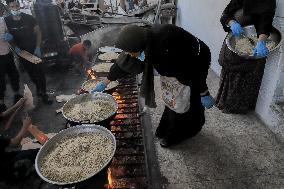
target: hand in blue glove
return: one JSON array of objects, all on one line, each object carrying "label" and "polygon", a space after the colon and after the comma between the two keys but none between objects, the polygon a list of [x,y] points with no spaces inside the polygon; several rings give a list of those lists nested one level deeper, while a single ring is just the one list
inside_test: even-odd
[{"label": "hand in blue glove", "polygon": [[101,81],[97,83],[95,88],[91,90],[91,93],[97,92],[101,92],[104,91],[107,86],[106,86],[105,82]]},{"label": "hand in blue glove", "polygon": [[37,56],[37,57],[41,57],[41,49],[39,47],[35,47],[37,48],[35,49],[33,54]]},{"label": "hand in blue glove", "polygon": [[3,35],[3,39],[8,42],[12,40],[13,39],[13,35],[7,32]]},{"label": "hand in blue glove", "polygon": [[16,47],[14,48],[16,49],[14,49],[17,54],[19,54],[22,50],[20,48]]},{"label": "hand in blue glove", "polygon": [[137,58],[141,61],[144,61],[145,59],[145,55],[144,51],[141,53],[140,54]]},{"label": "hand in blue glove", "polygon": [[237,21],[233,20],[232,22],[231,20],[230,26],[231,32],[232,30],[233,35],[239,37],[244,31],[242,27],[241,26]]},{"label": "hand in blue glove", "polygon": [[256,46],[253,51],[253,56],[258,57],[264,57],[268,55],[269,51],[267,47],[266,46],[266,42],[263,40],[259,40],[261,41],[258,41]]},{"label": "hand in blue glove", "polygon": [[214,104],[215,106],[215,102],[214,98],[210,95],[206,95],[208,96],[202,96],[201,98],[201,102],[204,107],[208,109],[213,107]]}]

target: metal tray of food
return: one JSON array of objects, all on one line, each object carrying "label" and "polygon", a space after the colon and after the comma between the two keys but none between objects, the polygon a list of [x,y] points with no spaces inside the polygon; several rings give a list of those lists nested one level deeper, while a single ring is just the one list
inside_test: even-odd
[{"label": "metal tray of food", "polygon": [[[102,79],[92,79],[88,80],[84,82],[83,83],[81,87],[84,91],[88,91],[90,93],[93,88],[95,88],[96,84],[100,81],[102,81]],[[106,88],[105,91],[111,90],[115,88],[119,85],[119,82],[117,81],[111,81]]]},{"label": "metal tray of food", "polygon": [[[67,185],[77,183],[85,180],[90,178],[95,175],[101,171],[109,164],[113,157],[115,153],[116,149],[116,140],[113,134],[107,129],[101,126],[93,124],[86,124],[84,125],[79,125],[63,130],[47,141],[41,148],[37,154],[35,161],[35,168],[38,175],[45,181],[52,184],[63,185]],[[43,175],[44,170],[42,170],[44,158],[50,153],[57,148],[60,143],[61,145],[63,141],[67,139],[71,139],[76,140],[76,137],[81,134],[91,134],[89,133],[99,134],[107,138],[109,152],[108,150],[107,154],[107,158],[104,158],[102,162],[96,167],[88,168],[88,175],[85,176],[69,182],[64,181],[52,180]],[[96,148],[105,149],[105,143],[97,143],[102,146],[96,146]],[[89,151],[85,151],[85,153],[92,153]],[[87,164],[84,166],[92,166]],[[80,158],[85,158],[83,157],[77,157]],[[101,152],[104,153],[106,152]],[[65,157],[60,157],[63,158]]]},{"label": "metal tray of food", "polygon": [[110,72],[110,70],[114,63],[99,62],[97,62],[92,68],[96,73],[101,72]]},{"label": "metal tray of food", "polygon": [[105,47],[100,47],[99,50],[99,52],[103,53],[108,52],[114,52],[121,53],[123,50],[116,48],[113,46],[103,46]]},{"label": "metal tray of food", "polygon": [[[97,123],[106,120],[116,114],[118,107],[118,105],[115,99],[112,95],[100,92],[96,92],[92,94],[88,93],[79,95],[71,99],[65,103],[62,109],[62,113],[64,117],[65,118],[70,121],[78,123]],[[103,104],[95,104],[98,109],[85,110],[81,110],[80,107],[82,108],[89,107],[93,108],[95,107],[92,103],[96,103],[94,102],[99,102],[99,103],[103,102]],[[78,111],[74,110],[77,106]],[[102,106],[107,105],[107,108]],[[95,118],[91,117],[95,115]]]},{"label": "metal tray of food", "polygon": [[103,52],[105,53],[100,52],[98,55],[98,59],[103,62],[110,62],[115,61],[118,57],[120,53],[114,52]]},{"label": "metal tray of food", "polygon": [[[257,41],[257,35],[255,27],[252,25],[247,26],[243,27],[244,31],[244,33],[242,37],[235,37],[230,31],[227,35],[225,41],[228,48],[233,52],[237,54],[237,55],[246,59],[258,59],[263,57],[256,57],[251,53],[245,53],[241,51],[237,50],[237,42],[241,40],[246,40],[248,42],[246,42],[249,46],[250,42],[247,40],[246,39],[246,37],[251,39],[253,40],[255,44],[250,44],[253,46],[252,47],[248,49],[251,49],[251,52],[254,47]],[[282,45],[283,41],[283,36],[282,32],[275,28],[273,28],[271,33],[268,39],[267,40],[267,46],[270,52],[272,52],[279,48]],[[274,43],[273,44],[273,45],[270,44]]]}]

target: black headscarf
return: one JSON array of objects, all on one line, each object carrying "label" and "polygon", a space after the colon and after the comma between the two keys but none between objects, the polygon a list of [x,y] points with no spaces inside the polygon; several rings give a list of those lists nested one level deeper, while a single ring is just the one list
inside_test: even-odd
[{"label": "black headscarf", "polygon": [[276,7],[276,0],[244,0],[244,12],[247,14],[260,14],[269,12],[274,11],[275,11]]},{"label": "black headscarf", "polygon": [[116,43],[116,47],[121,49],[127,52],[141,52],[145,49],[147,42],[147,29],[140,27],[136,25],[128,25],[123,27],[119,35],[119,37]]},{"label": "black headscarf", "polygon": [[123,27],[119,35],[118,39],[116,43],[116,47],[121,49],[127,52],[141,52],[145,50],[146,57],[144,62],[140,62],[137,58],[133,58],[128,55],[124,53],[118,58],[117,63],[121,69],[129,73],[139,74],[143,68],[143,75],[141,84],[140,95],[145,99],[145,103],[148,107],[155,108],[156,106],[155,98],[154,85],[153,65],[147,61],[147,56],[146,52],[147,44],[149,41],[149,33],[147,29],[140,27],[136,25],[128,25]]}]

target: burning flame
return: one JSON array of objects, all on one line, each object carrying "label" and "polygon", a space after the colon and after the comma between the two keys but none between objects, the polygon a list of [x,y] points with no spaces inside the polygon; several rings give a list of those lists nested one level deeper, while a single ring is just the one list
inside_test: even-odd
[{"label": "burning flame", "polygon": [[116,102],[121,104],[125,102],[124,100],[116,100]]},{"label": "burning flame", "polygon": [[109,167],[107,171],[108,179],[108,185],[107,189],[113,189],[113,184],[112,173],[110,168]]},{"label": "burning flame", "polygon": [[120,100],[121,98],[121,96],[119,95],[113,97],[117,100]]},{"label": "burning flame", "polygon": [[92,79],[96,79],[95,72],[94,70],[90,69],[88,69],[87,72],[88,76]]}]

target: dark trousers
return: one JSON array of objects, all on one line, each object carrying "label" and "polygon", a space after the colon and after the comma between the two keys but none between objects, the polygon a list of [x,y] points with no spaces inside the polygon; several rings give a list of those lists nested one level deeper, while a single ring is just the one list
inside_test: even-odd
[{"label": "dark trousers", "polygon": [[70,55],[70,60],[71,58],[72,65],[77,72],[83,75],[87,74],[86,73],[86,69],[88,68],[87,65],[86,61],[79,55]]},{"label": "dark trousers", "polygon": [[13,54],[11,53],[6,54],[8,55],[0,55],[0,99],[4,99],[6,87],[6,83],[5,76],[8,75],[13,91],[17,93],[19,90],[19,74],[14,62]]},{"label": "dark trousers", "polygon": [[201,103],[200,98],[199,91],[197,90],[192,90],[191,92],[190,103],[190,108],[187,112],[180,114],[175,112],[166,106],[165,108],[161,118],[159,125],[156,131],[156,133],[159,137],[167,139],[169,142],[174,141],[182,140],[182,139],[194,137],[196,135],[201,131],[203,126],[205,122],[204,108]]},{"label": "dark trousers", "polygon": [[38,95],[46,94],[46,79],[44,71],[43,73],[43,68],[41,63],[39,64],[34,64],[22,58],[20,58],[20,63],[21,63],[28,74],[33,83],[36,85],[37,92],[37,96]]}]

